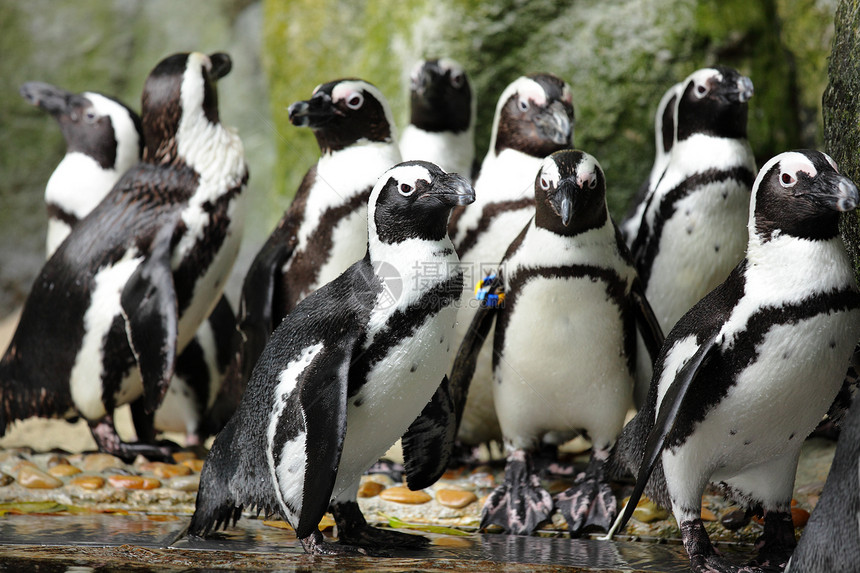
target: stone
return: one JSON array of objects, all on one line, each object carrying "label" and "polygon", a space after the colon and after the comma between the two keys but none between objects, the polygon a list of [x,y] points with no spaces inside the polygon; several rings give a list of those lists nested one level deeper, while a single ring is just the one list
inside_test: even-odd
[{"label": "stone", "polygon": [[177,463],[182,463],[193,460],[198,460],[196,453],[192,451],[180,451],[172,453],[173,460]]},{"label": "stone", "polygon": [[802,508],[798,507],[792,507],[791,512],[792,520],[794,527],[799,528],[805,527],[810,517],[810,512]]},{"label": "stone", "polygon": [[453,489],[441,489],[436,491],[436,501],[440,504],[450,508],[459,509],[463,508],[476,501],[478,498],[473,492]]},{"label": "stone", "polygon": [[[633,518],[644,523],[665,519],[669,517],[669,512],[646,497],[644,495],[639,501],[633,513]],[[624,500],[621,506],[623,507],[628,502],[629,498]]]},{"label": "stone", "polygon": [[161,486],[161,482],[155,478],[140,476],[110,475],[107,481],[111,486],[119,489],[148,490],[157,488]]},{"label": "stone", "polygon": [[110,454],[102,453],[87,454],[83,459],[81,469],[86,472],[98,473],[107,469],[120,468],[124,468],[125,466],[124,462],[119,458]]},{"label": "stone", "polygon": [[432,497],[422,490],[417,491],[413,491],[403,486],[396,486],[384,490],[378,495],[381,499],[392,502],[404,504],[410,504],[414,505],[423,504],[431,501]]},{"label": "stone", "polygon": [[200,478],[199,474],[194,475],[188,475],[175,477],[167,482],[167,487],[180,491],[187,492],[194,492],[198,491]]},{"label": "stone", "polygon": [[77,476],[71,479],[69,483],[87,490],[97,490],[102,488],[105,484],[105,480],[102,476],[85,475],[81,476]]},{"label": "stone", "polygon": [[46,464],[49,469],[55,466],[60,465],[70,465],[70,463],[66,457],[59,455],[54,454],[47,460]]},{"label": "stone", "polygon": [[720,522],[724,528],[730,531],[735,531],[744,527],[750,522],[751,516],[744,510],[736,507],[732,507],[725,511],[720,519]]},{"label": "stone", "polygon": [[75,466],[66,463],[64,464],[58,464],[48,468],[48,473],[51,475],[57,477],[66,477],[74,475],[81,473],[81,470]]},{"label": "stone", "polygon": [[366,480],[361,483],[357,495],[362,498],[370,498],[376,496],[385,489],[384,485],[378,482],[370,480]]},{"label": "stone", "polygon": [[193,472],[199,473],[202,469],[204,464],[204,460],[196,459],[187,459],[180,462],[183,466],[189,467]]},{"label": "stone", "polygon": [[41,470],[34,466],[28,465],[23,465],[20,469],[17,476],[17,480],[20,485],[29,489],[54,489],[62,486],[63,482],[55,477]]},{"label": "stone", "polygon": [[172,464],[161,462],[148,462],[138,466],[141,471],[154,473],[158,477],[162,479],[168,479],[179,476],[185,476],[192,473],[192,469],[186,465]]},{"label": "stone", "polygon": [[9,485],[11,484],[15,481],[13,477],[3,472],[0,472],[0,487],[4,487]]}]

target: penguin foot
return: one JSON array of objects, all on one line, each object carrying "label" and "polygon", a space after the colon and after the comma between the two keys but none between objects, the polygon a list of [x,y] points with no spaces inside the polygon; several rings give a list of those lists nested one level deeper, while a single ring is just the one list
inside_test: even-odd
[{"label": "penguin foot", "polygon": [[367,556],[368,552],[361,548],[338,543],[333,543],[325,541],[324,537],[319,530],[316,530],[305,538],[299,538],[305,552],[313,555],[328,556],[353,556],[360,555]]},{"label": "penguin foot", "polygon": [[748,568],[752,571],[778,572],[783,571],[796,546],[794,527],[790,512],[766,511],[764,517],[764,530],[762,536],[755,542],[758,553],[757,557],[749,563]]},{"label": "penguin foot", "polygon": [[683,543],[690,559],[690,568],[693,573],[751,573],[750,569],[743,569],[731,563],[719,554],[710,542],[707,532],[701,518],[681,522],[680,527]]},{"label": "penguin foot", "polygon": [[118,457],[124,461],[130,463],[140,454],[150,460],[172,462],[173,453],[182,449],[178,444],[168,440],[164,440],[154,443],[136,442],[132,443],[122,441],[115,428],[112,416],[108,415],[96,422],[90,422],[90,430],[100,452],[107,453]]},{"label": "penguin foot", "polygon": [[517,535],[529,535],[542,523],[550,518],[554,507],[551,495],[541,485],[538,475],[533,471],[530,454],[522,450],[516,450],[510,455],[506,466],[505,481],[490,494],[483,508],[480,528],[484,529],[490,525],[499,525],[507,532]]},{"label": "penguin foot", "polygon": [[426,547],[431,541],[427,538],[422,536],[398,532],[393,530],[381,529],[370,526],[366,521],[356,501],[333,503],[330,509],[336,523],[339,541],[343,544],[368,548],[383,548],[420,549]]},{"label": "penguin foot", "polygon": [[578,537],[588,528],[593,527],[608,531],[618,514],[617,501],[608,484],[596,477],[583,472],[579,474],[571,487],[557,496],[556,504],[565,518],[572,537]]}]

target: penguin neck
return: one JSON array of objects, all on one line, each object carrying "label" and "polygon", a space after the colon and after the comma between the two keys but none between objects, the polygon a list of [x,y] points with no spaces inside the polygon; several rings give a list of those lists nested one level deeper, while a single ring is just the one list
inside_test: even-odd
[{"label": "penguin neck", "polygon": [[373,228],[369,234],[367,258],[378,274],[383,268],[395,269],[403,282],[404,289],[413,288],[420,285],[430,285],[446,280],[458,271],[458,259],[452,242],[447,234],[440,240],[430,240],[418,238],[411,238],[395,242],[381,241]]},{"label": "penguin neck", "polygon": [[379,176],[388,169],[401,161],[400,151],[395,143],[363,140],[348,147],[335,151],[322,152],[317,164],[317,178],[322,181],[334,192],[345,199],[350,196],[366,191],[375,184]]},{"label": "penguin neck", "polygon": [[538,158],[514,149],[507,148],[497,153],[491,149],[485,156],[479,176],[474,185],[476,192],[476,201],[467,211],[478,205],[497,202],[527,198],[534,198],[534,183],[535,175],[543,162],[543,158]]},{"label": "penguin neck", "polygon": [[211,123],[201,108],[190,114],[183,114],[176,136],[177,146],[177,157],[200,175],[197,194],[201,194],[200,201],[214,202],[223,193],[240,186],[247,173],[242,142],[235,130],[218,123]]}]

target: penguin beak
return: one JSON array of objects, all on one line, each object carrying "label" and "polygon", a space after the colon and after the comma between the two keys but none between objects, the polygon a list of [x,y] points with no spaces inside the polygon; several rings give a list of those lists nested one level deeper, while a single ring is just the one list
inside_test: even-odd
[{"label": "penguin beak", "polygon": [[309,100],[296,102],[290,105],[288,109],[289,120],[294,125],[298,127],[307,127],[316,128],[322,126],[332,119],[333,115],[333,110],[331,96],[324,93],[318,93]]},{"label": "penguin beak", "polygon": [[475,201],[475,192],[472,186],[462,177],[455,173],[446,173],[434,179],[432,184],[429,189],[422,194],[419,200],[432,199],[437,201],[446,207],[462,206],[470,204]]},{"label": "penguin beak", "polygon": [[751,79],[745,76],[740,76],[734,84],[730,84],[721,89],[721,95],[727,100],[732,102],[745,103],[749,101],[753,97],[754,89]]},{"label": "penguin beak", "polygon": [[543,137],[548,140],[559,145],[570,144],[572,137],[572,124],[562,102],[555,101],[534,118],[534,123]]},{"label": "penguin beak", "polygon": [[860,192],[855,184],[848,178],[834,171],[830,172],[819,173],[816,179],[812,194],[816,202],[823,206],[836,211],[845,212],[854,210],[860,203]]},{"label": "penguin beak", "polygon": [[574,207],[574,199],[576,190],[576,186],[572,181],[564,180],[560,182],[555,192],[550,199],[551,206],[561,218],[562,224],[566,227],[568,227],[572,219]]},{"label": "penguin beak", "polygon": [[37,107],[55,116],[62,114],[70,109],[70,102],[75,95],[67,91],[47,83],[39,82],[27,82],[21,86],[19,93],[23,97],[32,105]]},{"label": "penguin beak", "polygon": [[232,68],[232,61],[229,55],[222,52],[210,54],[209,58],[211,62],[210,75],[216,80],[220,79],[228,74]]}]

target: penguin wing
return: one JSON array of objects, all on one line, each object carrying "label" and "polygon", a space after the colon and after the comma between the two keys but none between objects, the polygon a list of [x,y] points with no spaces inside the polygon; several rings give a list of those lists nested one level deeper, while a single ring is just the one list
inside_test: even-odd
[{"label": "penguin wing", "polygon": [[453,400],[449,379],[445,376],[436,392],[418,417],[410,426],[402,439],[402,446],[408,487],[413,490],[419,490],[430,486],[440,478],[448,466],[456,436],[457,426]]},{"label": "penguin wing", "polygon": [[157,231],[153,239],[150,253],[136,269],[124,286],[121,296],[121,305],[130,346],[134,354],[142,377],[144,394],[144,406],[147,412],[154,412],[161,402],[174,372],[178,331],[178,305],[170,262],[172,237],[179,217],[177,213],[165,218],[165,223]]},{"label": "penguin wing", "polygon": [[[499,307],[483,304],[477,311],[461,343],[453,364],[450,379],[450,391],[454,406],[455,420],[455,430],[459,429],[464,411],[469,388],[476,369],[477,361],[481,348],[489,333]],[[499,295],[503,289],[503,282],[500,272],[489,285],[486,296]]]},{"label": "penguin wing", "polygon": [[637,278],[634,282],[631,292],[632,301],[633,301],[637,326],[650,356],[652,365],[655,362],[665,339],[663,332],[651,306],[646,297],[642,283]]},{"label": "penguin wing", "polygon": [[[642,460],[634,489],[617,523],[617,527],[613,525],[613,531],[622,529],[630,519],[665,446],[668,437],[672,432],[679,414],[684,408],[689,390],[701,369],[713,355],[712,351],[716,346],[717,335],[712,335],[701,344],[676,373],[673,381],[665,392],[653,426],[648,436]],[[652,393],[654,389],[652,381]],[[657,371],[655,366],[655,377]]]}]

